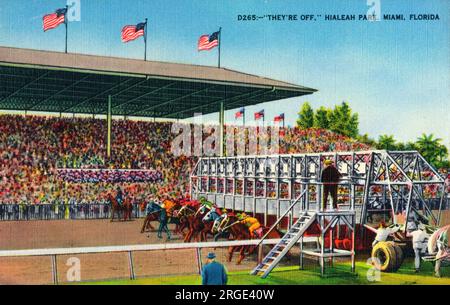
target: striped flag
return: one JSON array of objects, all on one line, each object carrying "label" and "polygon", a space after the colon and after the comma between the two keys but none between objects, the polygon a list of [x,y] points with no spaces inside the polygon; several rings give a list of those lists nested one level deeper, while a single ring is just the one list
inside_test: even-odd
[{"label": "striped flag", "polygon": [[284,113],[283,113],[279,115],[274,117],[274,122],[284,121]]},{"label": "striped flag", "polygon": [[199,38],[198,43],[198,51],[210,50],[215,47],[219,45],[219,31],[218,31],[216,32],[215,32],[210,35],[203,35]]},{"label": "striped flag", "polygon": [[61,9],[57,9],[54,13],[45,15],[43,18],[43,28],[44,32],[48,30],[56,28],[56,27],[65,22],[65,18],[67,11],[66,7]]},{"label": "striped flag", "polygon": [[245,110],[246,109],[242,108],[237,112],[235,114],[235,119],[237,119],[243,116],[243,115],[245,111]]},{"label": "striped flag", "polygon": [[122,42],[126,43],[130,41],[134,40],[141,36],[144,36],[145,32],[146,23],[144,22],[145,23],[140,23],[136,25],[130,25],[124,26],[122,30],[121,35]]},{"label": "striped flag", "polygon": [[254,113],[254,116],[255,120],[259,120],[260,118],[264,117],[264,110],[261,110],[261,111]]}]

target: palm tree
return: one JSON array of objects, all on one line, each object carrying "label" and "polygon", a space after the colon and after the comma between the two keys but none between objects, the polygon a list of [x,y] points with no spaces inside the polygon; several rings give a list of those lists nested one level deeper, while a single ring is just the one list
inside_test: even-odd
[{"label": "palm tree", "polygon": [[377,145],[379,149],[391,150],[395,149],[395,144],[396,142],[393,136],[394,135],[380,135],[378,142],[378,145]]},{"label": "palm tree", "polygon": [[434,134],[425,135],[427,134],[422,134],[422,136],[418,138],[416,143],[418,147],[419,152],[423,155],[423,157],[429,161],[430,163],[435,164],[441,152],[442,153],[439,148],[443,145],[439,143],[443,140],[439,138],[434,138]]}]

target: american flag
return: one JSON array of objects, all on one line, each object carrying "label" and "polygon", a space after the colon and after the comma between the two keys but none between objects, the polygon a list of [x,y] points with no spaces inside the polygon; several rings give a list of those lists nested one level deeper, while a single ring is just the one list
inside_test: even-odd
[{"label": "american flag", "polygon": [[144,36],[146,23],[140,23],[136,25],[128,25],[123,27],[121,34],[122,42],[126,43],[127,42],[134,40],[141,36]]},{"label": "american flag", "polygon": [[262,117],[264,117],[264,110],[261,110],[261,111],[254,113],[254,117],[256,121],[257,120],[261,118]]},{"label": "american flag", "polygon": [[283,113],[279,115],[274,117],[274,122],[276,122],[283,121],[284,119],[284,113]]},{"label": "american flag", "polygon": [[61,9],[57,9],[54,13],[45,15],[43,18],[43,30],[45,31],[56,28],[56,27],[65,22],[65,16],[67,12],[67,8],[63,8]]},{"label": "american flag", "polygon": [[203,35],[199,38],[198,45],[198,51],[209,50],[210,50],[215,47],[218,46],[219,42],[219,31],[218,31],[216,32],[215,32],[210,35]]},{"label": "american flag", "polygon": [[237,119],[243,116],[243,115],[245,111],[245,110],[246,109],[242,108],[237,112],[235,114],[235,119]]}]

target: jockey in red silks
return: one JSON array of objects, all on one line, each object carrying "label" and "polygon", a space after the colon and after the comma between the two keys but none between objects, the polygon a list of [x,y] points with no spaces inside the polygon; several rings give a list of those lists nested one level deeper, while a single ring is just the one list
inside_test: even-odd
[{"label": "jockey in red silks", "polygon": [[195,210],[197,210],[199,208],[200,204],[200,202],[196,200],[184,200],[184,202],[180,202],[182,206],[187,206]]}]

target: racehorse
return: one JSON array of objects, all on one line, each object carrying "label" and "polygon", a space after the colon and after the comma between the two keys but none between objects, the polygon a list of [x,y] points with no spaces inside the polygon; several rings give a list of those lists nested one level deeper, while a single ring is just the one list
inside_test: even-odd
[{"label": "racehorse", "polygon": [[207,234],[212,234],[211,230],[213,223],[211,222],[206,223],[203,221],[206,211],[202,206],[196,210],[193,206],[186,205],[180,210],[179,214],[186,218],[189,225],[189,231],[185,237],[183,242],[190,242],[194,237],[198,241],[207,241]]},{"label": "racehorse", "polygon": [[132,203],[128,199],[124,199],[122,205],[119,204],[116,199],[112,194],[108,194],[108,199],[111,204],[111,222],[113,222],[116,213],[119,220],[120,222],[121,218],[121,214],[123,216],[123,220],[126,221],[127,220],[131,220],[132,214]]},{"label": "racehorse", "polygon": [[[184,230],[187,229],[189,230],[190,226],[190,222],[194,215],[196,211],[194,206],[188,204],[184,204],[177,212],[177,216],[180,224],[179,228],[179,232],[183,235],[184,234]],[[183,236],[184,238],[184,242],[187,242],[186,238],[189,233],[189,231],[187,234]]]},{"label": "racehorse", "polygon": [[428,245],[427,249],[429,254],[434,256],[435,255],[434,259],[435,265],[435,274],[437,277],[441,277],[440,270],[441,264],[443,261],[450,262],[450,246],[448,241],[450,234],[450,225],[447,225],[438,229],[433,233],[431,235],[428,241]]},{"label": "racehorse", "polygon": [[[146,202],[141,202],[140,207],[141,211],[148,211],[142,227],[141,232],[142,234],[146,231],[155,230],[155,229],[151,224],[152,221],[159,221],[160,218],[161,206],[153,202],[151,202],[149,206]],[[179,218],[178,217],[178,208],[181,206],[177,204],[172,208],[172,217],[170,217],[169,224],[176,224],[175,233],[182,233],[182,226]]]},{"label": "racehorse", "polygon": [[148,206],[147,202],[143,202],[140,204],[140,208],[142,212],[147,211],[147,212],[141,231],[142,234],[146,231],[155,230],[155,228],[151,225],[151,221],[158,221],[161,208],[157,203],[151,202]]},{"label": "racehorse", "polygon": [[[224,232],[222,231],[230,230],[231,235],[234,236],[235,240],[251,240],[250,232],[247,226],[241,223],[241,220],[234,215],[229,215],[226,221],[222,223],[218,230]],[[248,245],[241,246],[230,246],[228,249],[228,254],[227,259],[230,263],[234,252],[239,252],[239,257],[236,264],[240,264],[245,257],[245,252],[248,255],[252,254],[256,246]],[[274,230],[270,232],[267,238],[276,239],[280,239],[284,234],[275,228]],[[271,229],[268,227],[261,227],[261,237],[267,233]]]}]

